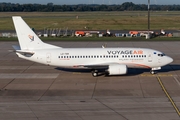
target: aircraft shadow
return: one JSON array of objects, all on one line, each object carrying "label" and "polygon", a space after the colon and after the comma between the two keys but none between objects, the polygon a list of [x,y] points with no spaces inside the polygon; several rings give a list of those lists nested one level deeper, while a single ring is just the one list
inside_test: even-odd
[{"label": "aircraft shadow", "polygon": [[180,70],[180,64],[172,64],[162,67],[163,68],[160,70],[158,71],[163,72],[167,72],[176,71]]},{"label": "aircraft shadow", "polygon": [[[86,73],[90,73],[91,75],[92,70],[90,69],[78,69],[64,68],[59,67],[55,68],[55,69],[67,72],[75,72]],[[101,76],[106,75],[105,69],[98,69],[99,73],[98,76]]]},{"label": "aircraft shadow", "polygon": [[91,69],[78,69],[64,68],[59,67],[55,68],[55,69],[68,72],[79,72],[86,73],[91,72]]},{"label": "aircraft shadow", "polygon": [[[132,76],[142,74],[148,72],[150,72],[150,69],[146,69],[140,68],[142,69],[136,68],[128,68],[128,73],[125,75],[118,75],[121,76]],[[157,71],[159,73],[165,73],[173,71],[177,71],[180,70],[180,65],[178,64],[172,64],[162,67],[162,69]],[[64,68],[59,67],[55,68],[55,69],[68,72],[74,72],[87,73],[91,73],[91,69],[76,69]],[[98,72],[99,70],[99,75],[97,76],[101,76],[106,75],[105,70],[106,69],[99,69]]]}]

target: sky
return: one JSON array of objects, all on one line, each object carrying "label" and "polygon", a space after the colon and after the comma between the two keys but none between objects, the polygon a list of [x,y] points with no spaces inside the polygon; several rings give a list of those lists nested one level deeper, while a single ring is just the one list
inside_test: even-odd
[{"label": "sky", "polygon": [[[0,4],[2,2],[18,3],[21,4],[30,3],[35,4],[33,3],[44,4],[51,3],[59,5],[64,5],[64,4],[68,5],[79,4],[108,4],[106,5],[113,4],[121,4],[125,2],[132,2],[136,4],[147,4],[148,2],[148,0],[0,0]],[[165,5],[171,5],[176,4],[180,5],[180,0],[150,0],[151,5],[152,4]]]}]

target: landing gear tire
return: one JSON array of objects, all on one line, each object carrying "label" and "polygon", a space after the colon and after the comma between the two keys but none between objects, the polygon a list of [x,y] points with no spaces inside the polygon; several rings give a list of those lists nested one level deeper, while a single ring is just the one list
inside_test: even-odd
[{"label": "landing gear tire", "polygon": [[92,75],[93,77],[97,77],[98,76],[98,72],[96,71],[92,71]]},{"label": "landing gear tire", "polygon": [[157,73],[153,70],[150,71],[150,72],[152,75]]}]

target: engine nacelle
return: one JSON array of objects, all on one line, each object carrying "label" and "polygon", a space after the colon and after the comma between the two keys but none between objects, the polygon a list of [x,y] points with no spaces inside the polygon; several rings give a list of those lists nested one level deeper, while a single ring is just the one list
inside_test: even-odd
[{"label": "engine nacelle", "polygon": [[109,67],[108,71],[109,75],[123,75],[127,73],[127,66],[122,64],[123,65],[119,65],[115,64],[117,65],[109,65]]}]

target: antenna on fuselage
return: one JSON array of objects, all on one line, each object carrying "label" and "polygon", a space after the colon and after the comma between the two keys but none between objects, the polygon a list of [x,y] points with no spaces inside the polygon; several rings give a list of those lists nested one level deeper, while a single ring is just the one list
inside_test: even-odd
[{"label": "antenna on fuselage", "polygon": [[106,42],[103,46],[102,44],[102,48],[106,48],[107,47],[107,43]]}]

